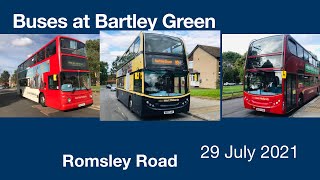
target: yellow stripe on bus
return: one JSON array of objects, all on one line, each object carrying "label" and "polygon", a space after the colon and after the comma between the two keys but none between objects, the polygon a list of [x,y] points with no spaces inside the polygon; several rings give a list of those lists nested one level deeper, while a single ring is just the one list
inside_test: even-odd
[{"label": "yellow stripe on bus", "polygon": [[191,94],[189,93],[185,94],[185,95],[170,97],[159,97],[151,96],[144,94],[136,92],[130,91],[128,91],[124,89],[120,88],[115,88],[119,90],[120,90],[134,94],[141,96],[142,96],[155,99],[169,99],[180,98],[185,97],[189,95]]}]

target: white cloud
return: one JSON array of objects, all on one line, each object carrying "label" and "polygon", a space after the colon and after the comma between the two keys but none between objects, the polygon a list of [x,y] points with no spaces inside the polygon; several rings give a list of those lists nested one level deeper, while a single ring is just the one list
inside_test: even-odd
[{"label": "white cloud", "polygon": [[255,39],[259,39],[265,37],[273,35],[274,34],[222,34],[222,51],[224,52],[231,51],[236,52],[240,54],[244,54],[248,49],[250,42]]},{"label": "white cloud", "polygon": [[21,38],[14,39],[11,43],[12,45],[17,46],[28,46],[32,44],[34,42],[29,38],[25,37],[21,37]]}]

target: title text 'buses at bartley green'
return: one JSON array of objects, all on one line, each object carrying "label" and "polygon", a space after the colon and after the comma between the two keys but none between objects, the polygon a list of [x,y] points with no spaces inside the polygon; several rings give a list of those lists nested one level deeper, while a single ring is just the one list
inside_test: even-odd
[{"label": "title text 'buses at bartley green'", "polygon": [[306,102],[318,95],[319,91],[319,62],[316,57],[316,56],[304,48],[290,35],[276,35],[253,41],[249,47],[245,66],[244,89],[244,108],[253,109],[257,111],[267,112],[277,114],[285,114],[301,106]]},{"label": "title text 'buses at bartley green'", "polygon": [[116,79],[117,88],[116,97],[132,111],[141,116],[171,114],[189,111],[190,99],[188,73],[187,58],[183,41],[178,38],[160,34],[150,33],[145,33],[141,32],[121,58],[121,62],[125,62],[123,66],[117,70]]},{"label": "title text 'buses at bartley green'", "polygon": [[48,106],[60,110],[68,110],[93,104],[90,75],[85,50],[85,44],[75,39],[62,36],[57,36],[52,40],[31,56],[28,59],[18,66],[18,77],[17,90],[20,95],[33,101],[38,102],[43,106]]}]

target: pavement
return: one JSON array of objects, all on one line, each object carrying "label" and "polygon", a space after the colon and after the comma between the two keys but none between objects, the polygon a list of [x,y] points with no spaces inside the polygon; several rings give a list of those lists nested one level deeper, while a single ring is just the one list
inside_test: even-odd
[{"label": "pavement", "polygon": [[[191,107],[189,113],[185,114],[186,113],[180,113],[172,115],[159,116],[146,119],[143,119],[130,111],[126,106],[116,99],[116,92],[106,88],[102,87],[100,91],[100,116],[102,121],[141,121],[145,120],[150,121],[163,121],[161,120],[168,121],[204,121],[205,118],[209,118],[211,117],[216,118],[220,116],[219,108],[219,101],[209,102],[210,100],[201,99],[197,98],[191,98]],[[204,109],[200,112],[196,113],[196,112],[201,110],[202,107]],[[197,102],[200,105],[196,105]],[[211,105],[215,105],[211,107]]]},{"label": "pavement", "polygon": [[28,99],[22,98],[17,94],[15,89],[0,89],[0,117],[92,117],[99,118],[99,110],[97,110],[98,102],[95,102],[95,106],[90,106],[72,110],[66,111],[61,111],[48,107],[43,107],[39,104]]},{"label": "pavement", "polygon": [[319,96],[315,98],[298,110],[296,112],[292,117],[315,117],[319,118],[320,116],[320,96]]},{"label": "pavement", "polygon": [[191,102],[190,107],[189,114],[195,117],[202,118],[200,119],[208,120],[219,121],[220,119],[220,101],[218,100],[214,100],[201,98],[195,97],[191,97],[190,102]]},{"label": "pavement", "polygon": [[93,92],[93,106],[92,104],[90,108],[100,111],[100,92]]}]

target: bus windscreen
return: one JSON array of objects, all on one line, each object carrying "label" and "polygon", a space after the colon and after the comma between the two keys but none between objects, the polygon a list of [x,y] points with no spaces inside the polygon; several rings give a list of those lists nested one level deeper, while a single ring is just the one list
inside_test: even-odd
[{"label": "bus windscreen", "polygon": [[187,74],[179,73],[174,73],[170,71],[152,71],[148,70],[146,71],[145,72],[145,86],[144,84],[145,89],[145,93],[151,96],[176,96],[183,95],[187,93],[188,93],[187,80]]},{"label": "bus windscreen", "polygon": [[282,75],[280,71],[268,72],[260,71],[258,72],[247,72],[245,76],[245,86],[244,90],[250,94],[259,95],[274,95],[281,94],[282,92]]},{"label": "bus windscreen", "polygon": [[83,90],[87,90],[91,88],[90,81],[90,77],[89,73],[83,72],[61,72],[61,76],[60,74],[61,80],[61,90],[64,91],[68,91]]}]

